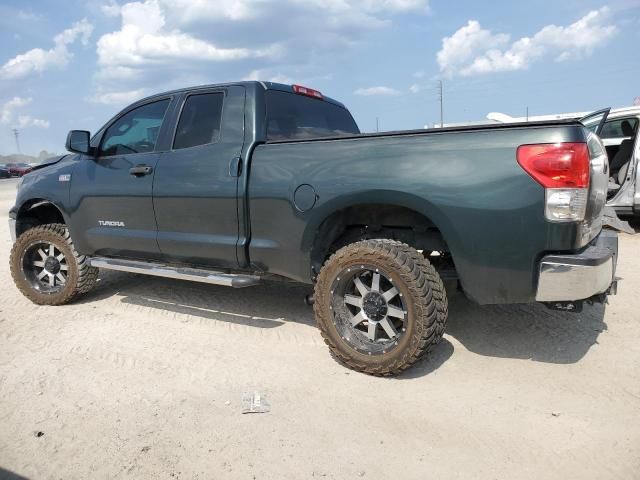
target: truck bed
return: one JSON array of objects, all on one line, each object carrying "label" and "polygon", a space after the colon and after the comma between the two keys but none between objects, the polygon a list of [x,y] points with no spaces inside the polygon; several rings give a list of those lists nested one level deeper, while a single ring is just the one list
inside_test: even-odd
[{"label": "truck bed", "polygon": [[[550,223],[544,219],[544,189],[517,164],[516,152],[518,145],[563,142],[584,142],[586,129],[578,122],[571,120],[480,125],[268,142],[257,146],[252,155],[248,198],[251,223],[251,239],[248,256],[256,267],[305,282],[312,282],[313,242],[324,221],[337,210],[375,204],[402,206],[431,220],[445,240],[466,293],[480,304],[526,302],[535,301],[537,262],[547,252],[574,251],[583,247],[581,225]],[[293,206],[294,191],[303,184],[316,193],[317,199],[312,209],[301,211]]]}]

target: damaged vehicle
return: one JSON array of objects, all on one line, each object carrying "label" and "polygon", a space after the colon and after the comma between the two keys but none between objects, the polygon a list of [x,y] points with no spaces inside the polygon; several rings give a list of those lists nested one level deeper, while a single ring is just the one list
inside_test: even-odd
[{"label": "damaged vehicle", "polygon": [[66,148],[72,154],[49,161],[21,179],[9,222],[14,241],[10,257],[11,274],[19,290],[35,304],[55,306],[71,302],[95,286],[100,268],[236,287],[250,287],[269,279],[286,279],[314,286],[311,298],[321,335],[336,358],[352,369],[375,375],[395,375],[410,367],[440,341],[445,330],[449,306],[443,281],[456,282],[467,297],[481,305],[541,302],[554,309],[578,311],[584,302],[602,302],[616,290],[617,232],[602,228],[610,174],[605,147],[598,136],[606,122],[606,113],[584,121],[593,131],[576,120],[549,121],[362,134],[345,105],[311,88],[266,82],[238,82],[177,90],[148,97],[125,108],[94,134],[76,129],[68,134]]}]

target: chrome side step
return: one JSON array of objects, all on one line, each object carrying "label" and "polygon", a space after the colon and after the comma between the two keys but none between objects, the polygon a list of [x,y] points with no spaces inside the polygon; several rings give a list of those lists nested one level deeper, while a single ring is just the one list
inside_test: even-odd
[{"label": "chrome side step", "polygon": [[260,277],[254,275],[238,274],[232,274],[202,269],[183,267],[177,267],[156,263],[132,260],[110,258],[104,257],[89,257],[90,266],[101,268],[155,276],[192,281],[227,286],[235,288],[239,288],[253,286],[260,283]]}]

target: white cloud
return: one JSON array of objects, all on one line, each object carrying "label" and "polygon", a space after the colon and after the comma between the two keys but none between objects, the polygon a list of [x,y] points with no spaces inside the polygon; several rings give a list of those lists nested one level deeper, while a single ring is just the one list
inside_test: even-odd
[{"label": "white cloud", "polygon": [[358,2],[349,2],[354,5],[361,5],[366,9],[373,12],[386,11],[395,12],[428,11],[429,7],[429,3],[428,0],[362,0]]},{"label": "white cloud", "polygon": [[114,0],[110,0],[109,3],[101,6],[100,9],[103,14],[110,17],[116,17],[120,15],[120,5],[116,2]]},{"label": "white cloud", "polygon": [[123,91],[101,92],[97,94],[89,100],[93,102],[108,105],[124,106],[144,97],[145,93],[145,89],[134,89],[136,90]]},{"label": "white cloud", "polygon": [[28,115],[19,115],[15,121],[14,118],[14,111],[32,103],[32,98],[25,98],[16,96],[2,105],[0,109],[0,123],[10,125],[13,127],[21,128],[32,127],[49,128],[50,124],[49,121],[31,117]]},{"label": "white cloud", "polygon": [[54,45],[51,49],[47,50],[40,48],[35,48],[17,56],[7,61],[0,69],[0,79],[18,79],[23,78],[33,73],[40,73],[51,67],[64,67],[68,62],[72,55],[67,48],[79,38],[82,43],[86,45],[94,27],[85,19],[75,23],[70,27],[54,37],[53,41]]},{"label": "white cloud", "polygon": [[17,128],[25,128],[33,126],[34,127],[45,128],[45,129],[49,128],[50,124],[49,120],[45,120],[34,118],[28,115],[20,115],[18,118]]},{"label": "white cloud", "polygon": [[111,72],[111,76],[118,71],[130,77],[132,67],[154,66],[182,60],[205,62],[210,61],[216,62],[265,57],[276,55],[278,51],[277,44],[261,49],[251,49],[240,47],[224,48],[175,29],[167,30],[165,14],[156,0],[148,0],[143,3],[139,2],[128,3],[119,8],[123,23],[120,30],[103,35],[97,42],[98,63],[103,69]]},{"label": "white cloud", "polygon": [[409,87],[409,91],[414,94],[415,94],[419,93],[422,89],[422,87],[418,84],[413,84]]},{"label": "white cloud", "polygon": [[259,0],[161,0],[162,6],[176,14],[181,23],[204,20],[217,20],[221,19],[230,20],[244,20],[257,17],[260,11],[260,7],[266,5],[269,1]]},{"label": "white cloud", "polygon": [[0,110],[0,123],[6,124],[11,122],[13,115],[13,111],[18,108],[22,107],[29,104],[32,100],[32,98],[25,98],[16,96],[11,99],[4,104]]},{"label": "white cloud", "polygon": [[582,58],[591,54],[595,48],[600,47],[617,33],[617,27],[610,22],[610,12],[608,6],[590,12],[572,24],[565,26],[547,25],[531,37],[522,37],[509,45],[509,36],[505,34],[493,34],[490,30],[482,29],[479,23],[473,20],[450,36],[443,39],[442,48],[436,55],[441,71],[446,74],[467,76],[477,74],[527,69],[535,61],[544,57],[552,57],[557,61]]},{"label": "white cloud", "polygon": [[320,19],[325,18],[335,25],[367,26],[372,27],[382,26],[388,23],[385,16],[390,15],[408,13],[425,13],[429,11],[429,0],[287,0],[289,4],[305,9],[310,13],[315,15]]},{"label": "white cloud", "polygon": [[276,63],[288,54],[300,57],[303,51],[307,53],[341,48],[352,43],[354,38],[364,29],[386,25],[388,21],[387,16],[409,12],[427,12],[429,5],[428,0],[178,0],[143,0],[119,4],[111,0],[101,8],[106,15],[121,17],[121,29],[103,35],[97,42],[98,61],[101,68],[98,77],[120,78],[118,72],[129,78],[135,76],[131,69],[144,71],[179,61],[203,65],[213,62],[259,60],[263,63]]},{"label": "white cloud", "polygon": [[393,88],[384,86],[375,86],[377,87],[360,88],[355,91],[354,94],[360,96],[377,96],[375,95],[390,96],[399,95],[400,93],[399,91]]},{"label": "white cloud", "polygon": [[448,73],[455,73],[463,66],[467,64],[476,56],[479,51],[500,47],[506,44],[509,40],[509,36],[505,34],[500,34],[494,35],[488,30],[482,29],[478,21],[471,20],[466,25],[455,32],[452,36],[444,38],[442,42],[442,48],[437,54],[437,60],[440,66],[441,71]]},{"label": "white cloud", "polygon": [[253,70],[247,75],[242,79],[245,80],[270,81],[271,82],[286,84],[291,84],[295,83],[292,78],[281,73],[277,73],[273,74],[266,70],[256,69],[258,70]]},{"label": "white cloud", "polygon": [[334,22],[344,21],[349,22],[355,19],[376,22],[380,20],[375,17],[370,17],[369,14],[391,14],[413,12],[427,12],[429,8],[429,0],[215,0],[158,0],[162,6],[173,13],[182,24],[186,23],[211,20],[224,20],[241,21],[261,18],[270,11],[277,9],[283,12],[290,11],[291,8],[308,12],[320,17],[330,16]]},{"label": "white cloud", "polygon": [[246,78],[292,83],[295,78],[317,78],[328,73],[318,67],[325,58],[332,58],[358,42],[366,32],[387,26],[395,15],[427,13],[429,0],[140,0],[132,1],[104,0],[103,14],[120,19],[120,27],[101,36],[97,43],[98,69],[94,76],[96,92],[92,101],[99,101],[110,92],[133,91],[144,87],[149,92],[192,83],[192,79],[204,79],[204,83],[238,78],[249,72]]}]

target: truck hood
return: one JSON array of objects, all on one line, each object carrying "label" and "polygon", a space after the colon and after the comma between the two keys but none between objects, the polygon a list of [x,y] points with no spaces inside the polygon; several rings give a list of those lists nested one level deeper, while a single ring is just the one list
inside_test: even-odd
[{"label": "truck hood", "polygon": [[32,171],[38,170],[45,167],[55,164],[62,160],[64,158],[68,156],[68,154],[57,156],[56,156],[43,160],[40,164],[33,167]]}]

